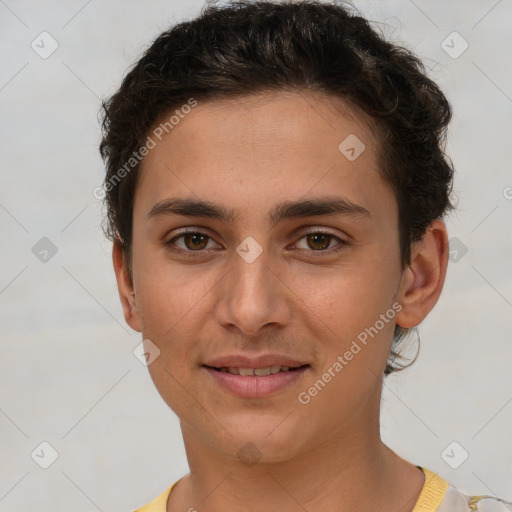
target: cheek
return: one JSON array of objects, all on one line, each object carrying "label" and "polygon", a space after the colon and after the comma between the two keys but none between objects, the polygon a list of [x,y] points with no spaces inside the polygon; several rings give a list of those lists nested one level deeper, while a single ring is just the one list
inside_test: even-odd
[{"label": "cheek", "polygon": [[[395,312],[392,308],[395,276],[390,273],[383,272],[381,267],[367,261],[356,265],[327,269],[323,273],[317,272],[313,275],[296,274],[291,288],[304,291],[299,294],[302,300],[297,302],[299,323],[318,340],[323,352],[320,356],[319,373],[326,371],[335,363],[338,357],[347,354],[347,364],[330,387],[332,393],[336,389],[357,387],[364,394],[373,381],[373,374],[379,375],[387,359],[393,336]],[[388,314],[383,321],[380,316]],[[325,398],[331,394],[326,392]]]},{"label": "cheek", "polygon": [[134,266],[137,270],[134,277],[139,298],[141,303],[143,322],[143,332],[161,337],[178,329],[192,321],[197,314],[198,307],[210,290],[215,286],[216,280],[212,272],[202,270],[200,266],[177,264],[157,254],[153,254],[148,250],[147,255],[142,254]]},{"label": "cheek", "polygon": [[305,314],[309,310],[309,316],[315,315],[335,331],[350,332],[358,328],[365,328],[370,320],[372,323],[391,306],[395,289],[395,282],[398,278],[390,271],[383,271],[382,265],[368,261],[358,262],[321,269],[315,269],[310,272],[294,272],[283,278],[288,280],[290,289],[294,291],[300,299],[297,304],[304,304]]},{"label": "cheek", "polygon": [[142,284],[141,322],[143,338],[152,340],[160,351],[158,356],[148,367],[149,373],[158,392],[170,408],[180,417],[186,417],[190,402],[190,395],[183,390],[190,389],[193,395],[197,394],[191,389],[190,368],[195,360],[194,353],[201,323],[199,318],[201,307],[201,299],[204,295],[201,289],[202,283],[192,281],[182,274],[170,271],[160,272],[154,267],[155,271],[149,270],[142,275]]}]

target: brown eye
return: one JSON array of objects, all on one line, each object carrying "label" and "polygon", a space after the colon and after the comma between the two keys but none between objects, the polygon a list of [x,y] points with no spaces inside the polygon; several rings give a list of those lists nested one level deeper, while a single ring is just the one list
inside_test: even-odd
[{"label": "brown eye", "polygon": [[328,232],[320,231],[313,231],[301,237],[295,245],[295,248],[308,252],[313,256],[319,256],[333,254],[339,252],[345,248],[350,243]]},{"label": "brown eye", "polygon": [[214,241],[207,235],[201,232],[189,231],[187,232],[183,232],[175,236],[165,243],[166,246],[173,250],[183,253],[194,253],[192,252],[202,253],[204,249],[209,249],[209,243]]},{"label": "brown eye", "polygon": [[187,233],[183,235],[182,234],[184,242],[186,248],[192,250],[200,250],[205,248],[209,239],[209,237],[200,233]]},{"label": "brown eye", "polygon": [[309,247],[315,250],[323,250],[327,248],[330,244],[330,242],[333,236],[328,234],[322,233],[312,233],[306,236]]}]

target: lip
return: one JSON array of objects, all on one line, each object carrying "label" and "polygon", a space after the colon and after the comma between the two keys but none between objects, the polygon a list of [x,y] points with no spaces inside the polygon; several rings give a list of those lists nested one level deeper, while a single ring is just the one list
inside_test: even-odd
[{"label": "lip", "polygon": [[[243,398],[263,398],[281,391],[295,382],[307,371],[311,368],[308,364],[297,369],[266,376],[246,376],[236,375],[219,371],[203,365],[202,369],[206,370],[216,383],[235,396]],[[245,367],[231,364],[226,366],[237,367]],[[291,366],[287,364],[280,364],[280,366]],[[244,366],[248,368],[254,368],[254,366]]]},{"label": "lip", "polygon": [[291,359],[288,355],[271,354],[263,354],[256,357],[249,357],[245,355],[232,355],[222,356],[204,363],[204,366],[216,368],[226,367],[237,368],[265,368],[273,366],[285,366],[299,368],[308,362]]}]

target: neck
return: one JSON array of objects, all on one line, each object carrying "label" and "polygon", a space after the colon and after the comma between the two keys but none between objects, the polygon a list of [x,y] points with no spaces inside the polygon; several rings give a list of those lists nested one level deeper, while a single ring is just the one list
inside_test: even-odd
[{"label": "neck", "polygon": [[370,436],[364,430],[355,430],[341,439],[334,435],[307,450],[302,450],[299,456],[271,463],[259,461],[252,465],[248,465],[241,461],[220,453],[199,439],[197,435],[182,424],[183,435],[191,472],[175,486],[168,503],[168,511],[181,510],[206,509],[210,512],[222,512],[238,510],[242,503],[245,512],[262,512],[270,510],[290,511],[305,510],[321,510],[327,512],[352,512],[356,510],[392,511],[411,512],[423,486],[424,476],[420,470],[402,459],[381,442],[377,424],[377,432]]}]

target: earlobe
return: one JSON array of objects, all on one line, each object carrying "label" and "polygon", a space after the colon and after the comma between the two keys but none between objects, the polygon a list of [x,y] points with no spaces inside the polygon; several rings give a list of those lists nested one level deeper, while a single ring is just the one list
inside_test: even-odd
[{"label": "earlobe", "polygon": [[141,332],[141,326],[140,317],[136,305],[135,295],[132,280],[126,268],[124,253],[119,242],[114,241],[112,254],[113,264],[117,281],[118,291],[125,319],[128,325],[138,332]]},{"label": "earlobe", "polygon": [[402,307],[401,311],[396,316],[397,325],[406,328],[414,327],[421,323],[437,302],[441,293],[444,284],[448,260],[448,240],[446,227],[443,221],[435,220],[428,228],[422,239],[413,244],[410,264],[404,271],[398,297]]}]

